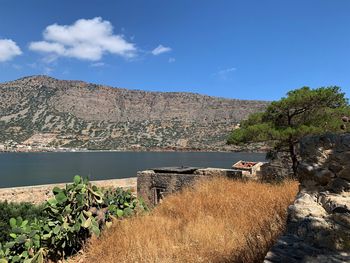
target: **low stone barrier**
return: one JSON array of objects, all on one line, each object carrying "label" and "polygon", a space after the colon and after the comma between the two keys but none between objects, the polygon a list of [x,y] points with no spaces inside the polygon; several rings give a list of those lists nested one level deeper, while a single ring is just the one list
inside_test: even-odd
[{"label": "low stone barrier", "polygon": [[268,253],[265,258],[265,263],[278,262],[350,262],[350,134],[343,134],[339,135],[329,134],[322,136],[313,136],[307,137],[302,141],[300,146],[301,156],[301,161],[298,167],[298,176],[301,184],[299,192],[293,205],[289,206],[287,227],[285,232]]},{"label": "low stone barrier", "polygon": [[185,187],[192,185],[196,181],[202,178],[208,178],[216,176],[223,176],[238,179],[242,179],[243,175],[241,170],[214,168],[183,167],[164,167],[150,170],[141,171],[137,173],[137,190],[138,196],[142,197],[146,203],[151,207],[155,206],[162,201],[165,196],[178,191]]},{"label": "low stone barrier", "polygon": [[[52,189],[57,186],[61,188],[65,187],[66,183],[62,183],[60,184],[50,184],[44,185],[30,186],[7,188],[0,188],[0,201],[17,202],[28,202],[36,204],[39,204],[45,201],[49,198],[53,196]],[[107,180],[91,181],[91,183],[100,187],[109,188],[118,188],[116,187],[128,188],[132,190],[132,192],[136,194],[137,179],[138,178],[135,177],[131,178],[117,179]]]}]

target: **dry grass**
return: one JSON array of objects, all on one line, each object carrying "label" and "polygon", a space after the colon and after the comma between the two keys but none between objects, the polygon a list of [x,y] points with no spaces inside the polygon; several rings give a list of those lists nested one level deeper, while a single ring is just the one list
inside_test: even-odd
[{"label": "dry grass", "polygon": [[224,178],[216,178],[209,181],[201,181],[192,189],[187,189],[180,193],[167,197],[151,214],[115,222],[111,228],[106,231],[101,238],[92,240],[84,253],[84,257],[80,257],[79,262],[159,262],[163,263],[182,262],[261,262],[267,251],[281,232],[285,223],[287,207],[294,199],[297,189],[297,182],[289,182],[279,185],[271,185],[254,182],[247,182],[235,181]]}]

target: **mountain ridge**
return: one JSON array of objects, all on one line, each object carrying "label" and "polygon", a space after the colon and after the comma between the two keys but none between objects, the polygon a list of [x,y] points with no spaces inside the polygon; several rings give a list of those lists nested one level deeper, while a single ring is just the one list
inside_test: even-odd
[{"label": "mountain ridge", "polygon": [[[148,149],[154,148],[201,149],[216,149],[224,146],[228,133],[243,119],[251,113],[264,110],[270,102],[262,101],[230,99],[185,92],[157,92],[117,88],[74,80],[60,80],[43,75],[35,75],[21,78],[17,80],[0,83],[1,94],[0,99],[0,144],[12,139],[20,144],[31,145],[39,144],[43,146],[87,148],[92,149],[133,149],[137,148]],[[40,139],[41,135],[46,138],[48,134],[52,134],[50,140]]]},{"label": "mountain ridge", "polygon": [[57,79],[57,78],[46,75],[30,75],[28,76],[22,77],[17,79],[3,82],[0,82],[0,87],[2,83],[3,84],[10,84],[10,83],[24,80],[29,79],[27,80],[34,79],[46,79],[55,81],[70,82],[85,84],[95,85],[99,87],[106,88],[118,89],[120,90],[131,91],[149,93],[171,94],[182,94],[197,95],[205,97],[210,97],[210,98],[227,100],[246,101],[250,101],[266,103],[270,103],[271,101],[255,99],[244,99],[230,98],[219,96],[215,96],[196,92],[178,91],[161,91],[151,90],[153,91],[132,88],[128,88],[116,87],[110,85],[104,84],[99,84],[91,82],[80,80],[70,79],[72,80],[66,79]]}]

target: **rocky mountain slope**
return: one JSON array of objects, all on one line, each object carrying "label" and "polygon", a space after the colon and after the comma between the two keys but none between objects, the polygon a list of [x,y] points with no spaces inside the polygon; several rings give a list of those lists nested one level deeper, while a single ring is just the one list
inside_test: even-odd
[{"label": "rocky mountain slope", "polygon": [[190,93],[172,92],[168,93],[121,89],[87,83],[80,81],[71,81],[59,80],[45,76],[32,76],[13,81],[0,84],[0,144],[12,140],[25,145],[38,146],[72,147],[94,149],[153,149],[158,148],[217,149],[224,146],[228,133],[243,119],[253,112],[262,111],[268,103],[263,101],[249,101],[219,98]]}]

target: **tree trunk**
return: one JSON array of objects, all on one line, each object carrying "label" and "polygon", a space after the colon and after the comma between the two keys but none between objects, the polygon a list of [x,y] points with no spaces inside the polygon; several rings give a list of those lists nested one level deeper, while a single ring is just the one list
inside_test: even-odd
[{"label": "tree trunk", "polygon": [[296,148],[294,143],[290,142],[289,145],[289,149],[290,155],[292,162],[292,166],[294,177],[298,176],[297,175],[297,169],[298,161],[297,157]]},{"label": "tree trunk", "polygon": [[[296,179],[297,173],[297,169],[298,161],[297,157],[295,144],[293,141],[293,139],[291,135],[289,138],[289,150],[291,159],[292,161],[292,165],[293,175]],[[287,117],[288,119],[288,126],[291,127],[292,127],[292,114],[291,116],[288,109]]]}]

